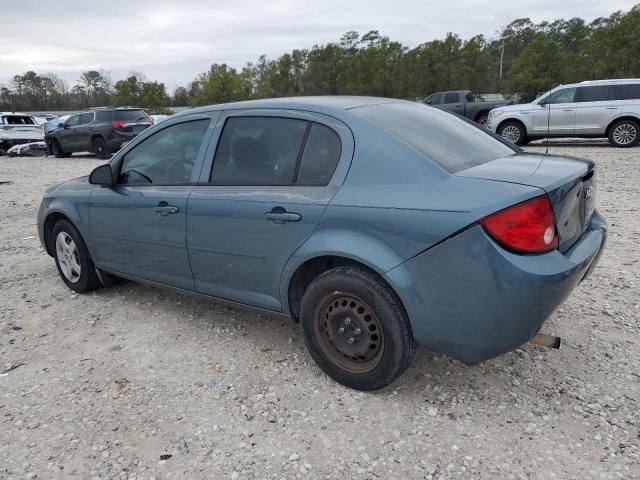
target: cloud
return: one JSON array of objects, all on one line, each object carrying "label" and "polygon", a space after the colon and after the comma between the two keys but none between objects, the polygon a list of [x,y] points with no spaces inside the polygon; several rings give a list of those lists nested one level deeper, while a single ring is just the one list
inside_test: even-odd
[{"label": "cloud", "polygon": [[114,81],[132,71],[143,72],[149,78],[165,82],[169,89],[186,84],[216,61],[239,67],[265,53],[270,59],[295,48],[305,48],[337,40],[345,31],[354,30],[363,33],[374,29],[410,47],[455,32],[465,39],[480,33],[490,37],[500,28],[516,18],[529,17],[536,22],[577,16],[590,20],[599,16],[607,16],[616,10],[629,10],[636,1],[603,2],[599,0],[579,0],[524,2],[495,1],[491,3],[463,0],[433,3],[422,0],[375,0],[351,2],[328,0],[320,2],[236,0],[232,2],[197,0],[141,0],[112,3],[65,0],[46,2],[35,0],[0,0],[3,23],[0,33],[0,82],[8,82],[12,75],[31,70],[41,73],[53,72],[73,83],[84,69],[104,69],[111,72]]}]

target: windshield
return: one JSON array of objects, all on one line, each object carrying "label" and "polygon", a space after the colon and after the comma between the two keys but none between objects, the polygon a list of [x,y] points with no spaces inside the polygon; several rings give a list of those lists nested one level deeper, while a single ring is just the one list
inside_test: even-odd
[{"label": "windshield", "polygon": [[405,102],[374,105],[352,109],[353,113],[367,120],[395,136],[441,166],[449,172],[453,173],[503,157],[515,154],[515,150],[495,138],[485,130],[453,115],[424,105]]}]

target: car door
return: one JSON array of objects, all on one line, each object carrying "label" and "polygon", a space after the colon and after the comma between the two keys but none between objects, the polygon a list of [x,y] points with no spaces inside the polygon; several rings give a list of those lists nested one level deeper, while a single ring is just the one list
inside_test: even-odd
[{"label": "car door", "polygon": [[276,311],[282,310],[280,298],[280,278],[288,258],[313,232],[326,206],[344,180],[353,152],[353,138],[349,129],[339,121],[322,115],[290,111],[259,110],[255,111],[230,111],[222,114],[217,130],[217,146],[209,164],[205,163],[200,184],[194,187],[189,202],[187,219],[189,254],[197,292]]},{"label": "car door", "polygon": [[568,87],[556,90],[539,101],[534,110],[533,115],[533,132],[538,135],[543,135],[547,133],[554,135],[573,135],[575,128],[576,106],[575,99],[576,87]]},{"label": "car door", "polygon": [[443,94],[443,98],[442,103],[439,107],[449,111],[454,112],[463,116],[465,112],[465,99],[463,94],[459,92],[447,92]]},{"label": "car door", "polygon": [[592,86],[578,87],[576,95],[576,111],[575,134],[582,134],[586,135],[597,134],[604,134],[607,126],[611,121],[621,110],[621,101],[614,99],[614,85],[594,85]]},{"label": "car door", "polygon": [[111,188],[102,187],[93,191],[90,198],[90,215],[91,229],[97,266],[106,270],[193,291],[193,279],[188,257],[186,239],[187,199],[194,183],[198,176],[208,139],[213,131],[211,116],[191,115],[176,119],[154,129],[127,148],[113,160],[112,167],[117,172],[117,184]]},{"label": "car door", "polygon": [[80,114],[78,124],[78,125],[72,128],[73,132],[72,136],[74,145],[74,151],[85,152],[90,150],[90,139],[93,128],[94,112],[87,112]]},{"label": "car door", "polygon": [[77,140],[76,137],[76,129],[79,124],[81,114],[77,114],[69,117],[64,123],[64,127],[57,130],[56,133],[56,137],[60,145],[64,152],[77,152],[76,145]]}]

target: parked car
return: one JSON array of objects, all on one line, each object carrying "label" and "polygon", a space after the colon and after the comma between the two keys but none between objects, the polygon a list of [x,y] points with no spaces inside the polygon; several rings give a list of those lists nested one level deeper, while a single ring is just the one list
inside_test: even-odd
[{"label": "parked car", "polygon": [[493,109],[511,103],[503,98],[489,101],[485,101],[473,95],[471,91],[465,90],[459,91],[448,91],[435,93],[424,99],[423,103],[437,108],[456,113],[472,120],[482,126],[486,125],[489,112]]},{"label": "parked car", "polygon": [[43,140],[38,142],[34,142],[17,145],[13,146],[7,151],[7,155],[11,157],[39,157],[47,155],[47,145]]},{"label": "parked car", "polygon": [[640,142],[640,80],[598,80],[560,86],[542,95],[531,103],[500,107],[490,112],[488,127],[515,144],[522,145],[530,141],[547,137],[608,138],[611,145],[618,147],[630,147]]},{"label": "parked car", "polygon": [[0,112],[0,155],[6,155],[8,150],[13,146],[43,140],[43,132],[41,127],[37,123],[32,116],[13,112]]},{"label": "parked car", "polygon": [[50,136],[52,153],[58,158],[70,156],[73,152],[94,152],[98,158],[105,159],[109,158],[112,153],[120,149],[122,144],[129,141],[151,125],[152,121],[142,108],[126,107],[110,108],[102,107],[93,109],[70,116],[67,120],[59,124],[59,128],[49,134]]},{"label": "parked car", "polygon": [[113,275],[300,321],[305,344],[320,368],[337,381],[356,389],[371,390],[387,385],[411,364],[417,343],[473,365],[518,347],[536,335],[547,318],[594,268],[606,239],[606,223],[595,209],[596,169],[592,161],[527,153],[459,117],[414,102],[368,97],[305,97],[254,101],[204,107],[181,113],[142,133],[91,175],[52,186],[45,193],[36,219],[43,248],[53,257],[63,282],[74,291],[86,292],[111,283]]}]

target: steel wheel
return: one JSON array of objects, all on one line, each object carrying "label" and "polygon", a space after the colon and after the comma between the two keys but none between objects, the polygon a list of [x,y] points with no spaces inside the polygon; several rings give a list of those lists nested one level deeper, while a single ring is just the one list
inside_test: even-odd
[{"label": "steel wheel", "polygon": [[501,136],[512,143],[517,143],[520,139],[520,130],[514,125],[507,125],[502,131]]},{"label": "steel wheel", "polygon": [[612,133],[613,138],[616,143],[620,145],[628,145],[634,142],[638,134],[636,127],[630,123],[622,123],[615,127]]},{"label": "steel wheel", "polygon": [[55,245],[56,255],[59,263],[60,269],[68,281],[72,283],[77,283],[80,279],[82,271],[80,263],[80,259],[78,249],[73,239],[68,233],[62,231],[57,234]]},{"label": "steel wheel", "polygon": [[377,366],[384,353],[384,340],[383,333],[379,319],[372,309],[366,303],[356,296],[345,294],[332,294],[327,296],[320,302],[316,312],[314,326],[321,350],[334,364],[351,373],[364,373],[370,371]]}]

